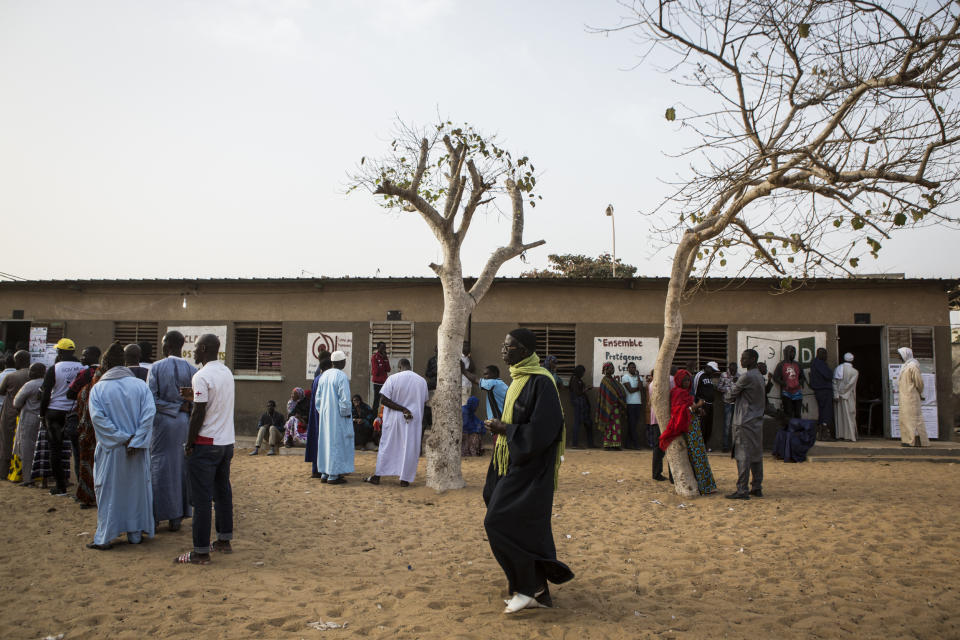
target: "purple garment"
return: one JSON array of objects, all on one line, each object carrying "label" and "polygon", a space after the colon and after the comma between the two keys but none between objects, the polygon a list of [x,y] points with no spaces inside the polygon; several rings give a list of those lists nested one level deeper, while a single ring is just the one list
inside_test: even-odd
[{"label": "purple garment", "polygon": [[464,434],[483,434],[485,430],[483,423],[475,414],[479,403],[479,398],[471,395],[468,399],[467,404],[462,407],[462,418],[463,426],[462,430]]},{"label": "purple garment", "polygon": [[[313,463],[313,471],[317,471],[316,464],[317,460],[319,429],[319,416],[314,402],[310,402],[305,455],[305,462]],[[316,398],[318,384],[322,371],[318,368],[311,387],[310,398]]]},{"label": "purple garment", "polygon": [[789,421],[787,427],[777,432],[773,449],[774,454],[787,462],[806,462],[808,450],[815,444],[817,423],[812,420],[794,418]]}]

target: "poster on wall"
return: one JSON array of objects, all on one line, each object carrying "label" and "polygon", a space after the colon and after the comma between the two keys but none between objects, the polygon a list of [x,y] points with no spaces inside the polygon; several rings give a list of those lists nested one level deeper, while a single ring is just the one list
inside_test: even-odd
[{"label": "poster on wall", "polygon": [[54,364],[56,356],[56,347],[47,343],[48,328],[44,326],[40,327],[31,327],[29,338],[29,350],[31,363],[39,362],[44,364],[49,367]]},{"label": "poster on wall", "polygon": [[331,353],[338,350],[342,351],[347,355],[344,371],[349,379],[352,374],[352,332],[313,332],[307,334],[306,379],[312,381],[315,376],[319,362],[318,355],[322,348]]},{"label": "poster on wall", "polygon": [[[808,381],[810,375],[809,368],[818,348],[826,347],[826,332],[782,331],[739,331],[737,338],[737,361],[744,350],[753,349],[758,352],[759,362],[766,363],[769,374],[773,374],[776,366],[783,358],[783,349],[789,345],[796,349],[796,359],[800,364]],[[815,420],[817,416],[817,406],[812,390],[807,386],[803,386],[802,417]],[[768,396],[768,402],[779,409],[781,403],[779,386],[775,383]]]},{"label": "poster on wall", "polygon": [[193,363],[194,361],[194,345],[201,335],[208,334],[216,335],[220,341],[220,350],[218,354],[218,360],[226,362],[227,330],[227,326],[168,326],[166,331],[178,331],[184,335],[185,341],[182,354],[182,357]]},{"label": "poster on wall", "polygon": [[[936,375],[931,373],[921,373],[924,386],[923,399],[921,403],[921,413],[928,438],[934,439],[939,438],[938,411],[936,389]],[[891,391],[891,409],[890,418],[891,438],[900,438],[899,415],[899,374],[903,365],[899,362],[888,366],[889,383]]]},{"label": "poster on wall", "polygon": [[618,380],[626,370],[628,362],[634,362],[641,376],[650,373],[655,363],[659,347],[659,337],[594,337],[593,376],[593,386],[599,386],[602,376],[602,367],[605,362],[613,362],[615,369],[614,375]]}]

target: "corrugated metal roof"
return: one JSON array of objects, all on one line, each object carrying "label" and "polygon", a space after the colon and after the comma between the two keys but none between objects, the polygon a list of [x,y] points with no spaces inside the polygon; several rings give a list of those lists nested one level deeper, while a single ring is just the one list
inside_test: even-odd
[{"label": "corrugated metal roof", "polygon": [[[20,290],[34,288],[51,288],[62,287],[79,291],[84,287],[91,287],[167,285],[180,285],[194,289],[199,285],[219,285],[232,286],[277,284],[298,285],[311,285],[321,289],[326,283],[332,286],[352,284],[368,286],[425,286],[439,284],[439,278],[414,276],[366,278],[348,277],[277,278],[147,278],[34,280],[0,281],[0,290]],[[624,287],[645,289],[665,288],[670,278],[664,277],[643,276],[636,278],[528,278],[513,277],[497,278],[493,282],[500,284],[555,286],[598,286],[606,288]],[[873,277],[839,278],[821,278],[798,282],[798,286],[896,287],[913,284],[941,284],[945,290],[957,289],[960,283],[957,278],[892,278],[888,276]],[[780,282],[778,278],[708,278],[703,282],[705,291],[743,287],[763,287],[776,288]],[[957,305],[957,292],[951,296],[951,303]],[[464,277],[465,282],[474,282],[477,277]]]},{"label": "corrugated metal roof", "polygon": [[[52,279],[0,281],[0,286],[107,284],[136,284],[205,283],[224,284],[265,283],[280,282],[284,283],[339,282],[363,283],[382,282],[386,283],[397,282],[425,283],[438,282],[439,277],[404,276],[394,277],[280,277],[226,278],[161,278],[95,279]],[[570,283],[574,282],[589,283],[665,283],[670,279],[665,276],[643,276],[632,278],[565,278],[561,277],[539,278],[517,277],[497,277],[494,282],[535,283]],[[861,283],[865,282],[897,284],[910,283],[939,282],[952,286],[960,285],[960,278],[909,278],[878,275],[868,276],[808,279],[807,283]],[[709,278],[704,281],[709,284],[761,283],[780,283],[778,278]],[[477,276],[464,276],[465,281],[475,281]]]}]

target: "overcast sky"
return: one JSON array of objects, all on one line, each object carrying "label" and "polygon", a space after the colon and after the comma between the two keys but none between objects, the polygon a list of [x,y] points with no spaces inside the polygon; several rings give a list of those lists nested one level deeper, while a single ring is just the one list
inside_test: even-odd
[{"label": "overcast sky", "polygon": [[[507,276],[547,264],[547,253],[598,254],[611,249],[610,220],[602,215],[609,202],[616,208],[617,256],[639,267],[639,275],[667,275],[670,254],[653,248],[644,216],[668,193],[662,182],[685,168],[666,156],[682,148],[682,137],[662,114],[679,97],[669,78],[646,66],[635,68],[639,49],[627,34],[605,36],[588,33],[587,25],[614,26],[624,11],[612,0],[581,1],[333,0],[166,0],[162,2],[7,0],[0,2],[0,208],[3,222],[0,271],[31,279],[64,278],[374,276],[430,276],[427,264],[440,258],[434,238],[416,214],[388,214],[367,193],[344,194],[348,173],[362,157],[384,154],[395,118],[426,124],[439,115],[497,133],[504,146],[533,158],[543,202],[528,214],[525,240],[545,239],[548,245],[530,252],[528,264],[513,260],[499,272]],[[960,231],[920,230],[886,243],[880,259],[861,262],[864,272],[906,272],[909,277],[960,276],[956,254]],[[498,215],[477,218],[463,255],[466,274],[477,274],[494,243],[505,241],[509,227]]]}]

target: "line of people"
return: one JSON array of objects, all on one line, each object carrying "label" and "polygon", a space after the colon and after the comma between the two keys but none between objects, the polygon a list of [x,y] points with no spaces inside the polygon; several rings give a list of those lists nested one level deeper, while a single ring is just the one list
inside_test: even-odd
[{"label": "line of people", "polygon": [[[164,358],[154,363],[140,361],[143,350],[139,345],[114,342],[103,354],[97,346],[86,347],[77,359],[75,342],[66,337],[57,342],[55,363],[47,368],[41,363],[30,364],[26,350],[13,355],[15,370],[0,381],[0,388],[12,398],[0,410],[0,427],[5,437],[12,422],[17,435],[15,455],[22,461],[20,486],[32,487],[52,476],[51,496],[65,497],[71,484],[71,452],[76,488],[74,498],[81,509],[97,508],[97,530],[87,548],[108,551],[122,535],[132,545],[154,535],[160,523],[166,521],[170,531],[180,530],[183,519],[192,517],[193,549],[177,557],[179,563],[207,564],[211,549],[229,554],[232,535],[232,493],[228,476],[234,443],[234,380],[228,369],[218,360],[219,340],[210,333],[199,338],[194,353],[199,370],[181,357],[184,336],[172,330],[161,341]],[[211,544],[211,505],[215,501],[217,540]],[[0,452],[4,460],[13,455],[5,445]]]}]

